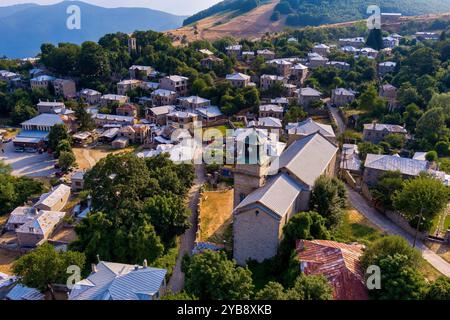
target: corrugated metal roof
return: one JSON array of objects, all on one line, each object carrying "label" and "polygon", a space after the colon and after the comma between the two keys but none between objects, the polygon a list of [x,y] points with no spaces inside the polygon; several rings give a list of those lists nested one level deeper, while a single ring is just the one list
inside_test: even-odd
[{"label": "corrugated metal roof", "polygon": [[167,270],[154,268],[145,268],[141,267],[137,268],[133,265],[107,262],[101,262],[96,266],[97,271],[93,273],[86,279],[77,283],[79,286],[74,288],[69,295],[69,300],[151,300],[153,295],[158,292],[163,284]]},{"label": "corrugated metal roof", "polygon": [[266,185],[256,190],[246,197],[235,209],[237,211],[250,205],[257,203],[261,204],[279,216],[283,217],[295,201],[302,190],[300,186],[291,179],[287,174],[281,173],[269,180]]},{"label": "corrugated metal roof", "polygon": [[304,183],[311,187],[313,186],[317,178],[324,173],[325,170],[339,149],[321,134],[320,133],[316,133],[296,141],[287,148],[282,154],[280,158],[280,168],[284,168],[289,171]]},{"label": "corrugated metal roof", "polygon": [[403,174],[411,176],[418,176],[422,172],[427,170],[428,165],[428,161],[417,160],[408,158],[404,158],[397,156],[388,155],[368,154],[364,166],[367,168],[375,169],[385,171],[395,171],[399,170]]},{"label": "corrugated metal roof", "polygon": [[45,296],[40,292],[37,290],[33,288],[29,288],[20,284],[16,284],[10,291],[7,295],[6,298],[8,300],[44,300]]}]

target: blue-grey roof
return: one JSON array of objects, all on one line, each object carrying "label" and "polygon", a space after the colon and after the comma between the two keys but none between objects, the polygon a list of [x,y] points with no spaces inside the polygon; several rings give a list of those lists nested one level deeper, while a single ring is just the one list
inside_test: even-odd
[{"label": "blue-grey roof", "polygon": [[322,175],[338,151],[338,148],[321,134],[320,133],[316,133],[296,141],[287,148],[282,154],[280,158],[280,168],[286,169],[308,186],[312,187],[319,176]]},{"label": "blue-grey roof", "polygon": [[255,204],[259,204],[265,207],[280,217],[284,216],[295,201],[302,190],[300,186],[285,173],[281,173],[269,180],[267,184],[261,188],[257,189],[246,197],[235,209],[237,211],[250,205]]},{"label": "blue-grey roof", "polygon": [[75,287],[71,292],[69,296],[69,300],[151,300],[154,294],[160,290],[163,284],[167,270],[147,267],[140,267],[136,268],[134,265],[106,262],[100,262],[96,267],[97,270],[91,274],[88,278],[77,283]]},{"label": "blue-grey roof", "polygon": [[10,291],[7,295],[6,298],[8,300],[44,300],[45,296],[40,292],[36,289],[27,287],[20,284],[16,284]]},{"label": "blue-grey roof", "polygon": [[428,162],[426,161],[412,159],[399,157],[398,155],[388,155],[368,154],[364,166],[367,168],[380,170],[385,171],[395,171],[399,170],[402,174],[412,176],[418,176],[421,172],[426,171],[428,166]]},{"label": "blue-grey roof", "polygon": [[62,124],[64,123],[60,116],[55,114],[41,114],[37,116],[22,123],[21,126],[26,125],[45,126],[53,126],[57,124]]}]

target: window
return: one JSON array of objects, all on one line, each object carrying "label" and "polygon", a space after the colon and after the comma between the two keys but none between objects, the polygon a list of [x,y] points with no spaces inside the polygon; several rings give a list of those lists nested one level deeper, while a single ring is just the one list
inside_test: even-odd
[{"label": "window", "polygon": [[257,211],[256,209],[255,214],[257,217],[260,213],[260,211],[258,210]]}]

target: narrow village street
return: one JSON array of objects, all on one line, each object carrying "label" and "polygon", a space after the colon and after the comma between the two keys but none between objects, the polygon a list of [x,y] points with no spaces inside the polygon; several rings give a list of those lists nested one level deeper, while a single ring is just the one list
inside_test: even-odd
[{"label": "narrow village street", "polygon": [[[370,206],[364,197],[352,189],[347,186],[348,195],[348,199],[351,205],[367,218],[369,220],[385,232],[391,235],[399,235],[405,238],[412,245],[414,241],[414,237],[399,227],[393,222],[379,212],[374,208]],[[416,244],[416,248],[421,251],[423,258],[429,262],[432,266],[440,272],[450,278],[450,264],[431,250],[421,241],[417,239]]]},{"label": "narrow village street", "polygon": [[181,270],[181,265],[183,257],[186,253],[190,254],[194,247],[195,238],[196,238],[198,216],[197,209],[200,198],[200,189],[205,181],[205,169],[203,164],[199,165],[195,165],[196,178],[195,178],[193,187],[191,189],[188,196],[189,200],[189,207],[191,211],[191,215],[189,219],[191,226],[180,238],[180,245],[178,257],[171,277],[168,283],[168,288],[174,293],[178,293],[183,290],[184,284],[184,274]]}]

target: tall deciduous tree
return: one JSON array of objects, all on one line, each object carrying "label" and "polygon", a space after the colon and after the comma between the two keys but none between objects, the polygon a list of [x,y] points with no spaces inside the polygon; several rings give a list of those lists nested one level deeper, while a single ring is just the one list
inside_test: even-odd
[{"label": "tall deciduous tree", "polygon": [[427,230],[431,227],[433,218],[444,210],[448,204],[449,194],[448,188],[440,180],[424,175],[413,179],[405,181],[403,189],[396,192],[393,198],[394,207],[405,215],[413,226],[417,225],[419,217],[423,217],[424,221],[420,225],[420,230]]},{"label": "tall deciduous tree", "polygon": [[333,300],[333,289],[324,276],[320,276],[312,275],[309,276],[302,274],[296,280],[293,287],[287,291],[287,296],[289,300]]},{"label": "tall deciduous tree", "polygon": [[336,178],[322,175],[315,182],[310,203],[311,208],[317,212],[326,219],[328,227],[334,227],[338,225],[342,218],[343,210],[346,205],[346,190],[344,184]]},{"label": "tall deciduous tree", "polygon": [[188,259],[184,259],[182,269],[185,274],[185,286],[187,293],[194,295],[201,300],[209,299],[222,300],[247,300],[251,298],[254,288],[251,276],[251,271],[246,268],[236,266],[235,262],[228,259],[224,251],[217,252],[206,250],[202,254],[198,254]]},{"label": "tall deciduous tree", "polygon": [[54,151],[56,150],[58,145],[62,140],[66,140],[70,143],[71,142],[71,138],[68,132],[67,127],[63,124],[55,124],[51,129],[48,138],[49,142],[48,143],[49,148]]},{"label": "tall deciduous tree", "polygon": [[70,251],[64,252],[57,252],[51,244],[43,244],[36,249],[18,259],[13,265],[13,273],[19,276],[19,281],[25,285],[43,291],[49,289],[51,290],[53,284],[65,284],[70,274],[67,273],[67,268],[72,265],[77,265],[82,271],[85,263],[85,257],[83,253]]}]

